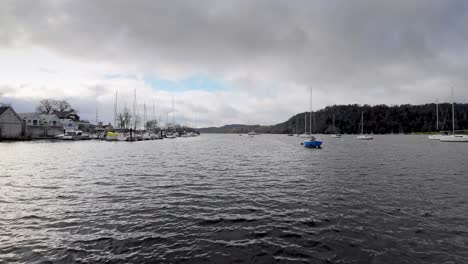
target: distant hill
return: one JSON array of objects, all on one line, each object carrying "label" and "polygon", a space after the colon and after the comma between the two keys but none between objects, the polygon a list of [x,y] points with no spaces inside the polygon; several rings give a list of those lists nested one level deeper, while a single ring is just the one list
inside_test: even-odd
[{"label": "distant hill", "polygon": [[[395,106],[379,105],[374,106],[353,104],[355,105],[337,105],[329,106],[313,113],[315,117],[316,129],[312,128],[314,133],[334,133],[333,120],[333,115],[335,115],[336,132],[341,133],[354,134],[359,132],[361,116],[361,111],[364,111],[364,129],[365,133],[373,133],[377,134],[396,133],[429,132],[436,130],[436,104],[412,105],[407,104]],[[278,124],[269,126],[253,125],[253,126],[237,124],[227,125],[220,127],[199,128],[200,133],[246,133],[253,130],[259,133],[304,133],[304,119],[307,115],[307,131],[310,131],[309,118],[309,112],[304,112],[295,115],[286,121]],[[439,105],[439,130],[451,130],[451,104],[445,103]],[[468,129],[468,104],[455,104],[456,122],[456,129]]]}]

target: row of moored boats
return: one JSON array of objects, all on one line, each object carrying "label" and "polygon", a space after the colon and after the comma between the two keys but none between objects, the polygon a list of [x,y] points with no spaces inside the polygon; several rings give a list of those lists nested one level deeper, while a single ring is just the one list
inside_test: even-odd
[{"label": "row of moored boats", "polygon": [[179,137],[195,137],[200,134],[193,132],[184,133],[180,134],[176,132],[159,133],[145,132],[141,133],[141,132],[134,133],[126,132],[110,132],[99,134],[91,134],[85,133],[80,130],[74,130],[72,131],[68,131],[64,134],[56,136],[57,139],[73,141],[84,140],[92,140],[119,141],[136,141],[155,140],[164,139],[162,138],[173,139]]}]

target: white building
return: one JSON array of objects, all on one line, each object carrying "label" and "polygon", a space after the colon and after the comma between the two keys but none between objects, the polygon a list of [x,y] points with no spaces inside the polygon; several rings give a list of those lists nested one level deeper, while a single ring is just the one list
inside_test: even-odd
[{"label": "white building", "polygon": [[26,126],[38,126],[42,125],[41,117],[40,114],[33,112],[29,113],[20,113],[18,114],[25,123]]},{"label": "white building", "polygon": [[58,115],[53,114],[49,115],[41,114],[40,117],[43,125],[50,126],[48,127],[55,126],[62,126],[61,120],[56,116]]},{"label": "white building", "polygon": [[79,129],[79,125],[74,120],[70,119],[62,119],[61,122],[65,131],[72,131],[77,130]]}]

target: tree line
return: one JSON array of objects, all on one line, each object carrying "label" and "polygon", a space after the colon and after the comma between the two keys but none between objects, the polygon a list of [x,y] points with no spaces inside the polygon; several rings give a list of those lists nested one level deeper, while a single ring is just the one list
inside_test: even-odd
[{"label": "tree line", "polygon": [[[310,126],[310,112],[305,112],[294,115],[286,121],[282,123],[270,126],[250,126],[242,125],[226,126],[219,128],[212,128],[202,129],[201,132],[226,133],[243,133],[253,130],[260,133],[304,133],[306,124],[307,132],[318,133],[338,133],[355,134],[360,133],[361,117],[361,113],[363,113],[364,119],[364,133],[386,134],[393,133],[436,132],[436,123],[437,117],[435,104],[413,105],[408,104],[391,106],[383,105],[374,105],[376,106],[351,104],[349,105],[335,105],[313,112],[313,116],[312,129]],[[455,125],[457,130],[468,129],[468,104],[455,104]],[[452,130],[451,108],[451,104],[445,103],[439,105],[439,130]],[[333,119],[335,119],[335,126],[333,126]]]}]

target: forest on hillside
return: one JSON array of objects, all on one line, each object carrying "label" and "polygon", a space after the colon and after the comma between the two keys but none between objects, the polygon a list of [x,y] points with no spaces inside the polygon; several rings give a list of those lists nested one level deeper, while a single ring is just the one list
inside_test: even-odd
[{"label": "forest on hillside", "polygon": [[[352,104],[354,105],[335,105],[313,112],[312,133],[338,133],[355,134],[360,132],[361,112],[363,113],[364,119],[364,133],[384,134],[395,133],[432,132],[436,131],[436,104],[412,105],[407,104],[395,106],[379,105],[372,106]],[[218,128],[208,128],[200,129],[200,132],[211,133],[245,133],[252,130],[261,133],[304,133],[306,123],[308,133],[310,130],[310,112],[303,112],[295,115],[288,120],[282,123],[270,126],[229,125]],[[451,104],[445,103],[439,105],[439,130],[452,130],[452,119]],[[455,122],[456,130],[461,130],[468,129],[468,104],[455,104]],[[335,128],[333,125],[333,117],[335,117]]]}]

